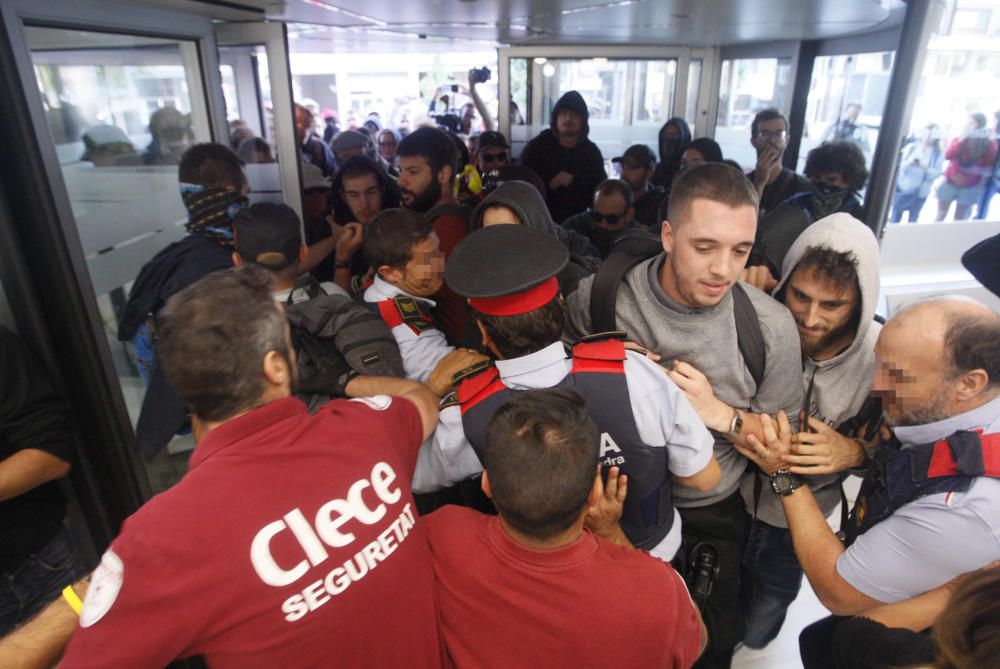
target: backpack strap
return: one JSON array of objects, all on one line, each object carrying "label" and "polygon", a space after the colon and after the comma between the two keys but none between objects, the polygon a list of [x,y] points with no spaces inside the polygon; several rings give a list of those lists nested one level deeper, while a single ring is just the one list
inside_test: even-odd
[{"label": "backpack strap", "polygon": [[616,329],[615,307],[618,289],[627,272],[649,256],[635,255],[624,253],[611,253],[602,263],[595,275],[592,287],[590,303],[591,330],[595,332],[608,332]]},{"label": "backpack strap", "polygon": [[766,369],[766,354],[764,340],[757,313],[749,296],[742,284],[738,282],[733,285],[732,292],[738,347],[746,365],[758,389],[762,383]]},{"label": "backpack strap", "polygon": [[286,305],[294,305],[293,296],[296,290],[305,290],[307,294],[308,299],[313,299],[322,295],[327,295],[326,291],[322,288],[317,280],[311,275],[307,273],[298,278],[295,283],[286,300]]}]

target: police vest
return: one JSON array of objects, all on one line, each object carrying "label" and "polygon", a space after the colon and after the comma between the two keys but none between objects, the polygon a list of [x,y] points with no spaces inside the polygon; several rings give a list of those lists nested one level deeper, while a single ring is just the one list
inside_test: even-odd
[{"label": "police vest", "polygon": [[[606,466],[618,466],[628,477],[629,489],[620,523],[625,534],[635,546],[647,550],[657,545],[670,531],[674,517],[666,447],[651,447],[642,442],[634,419],[624,372],[625,347],[619,339],[577,344],[572,350],[572,370],[555,388],[574,391],[584,399],[590,416],[601,432],[600,461]],[[488,422],[498,408],[514,394],[521,391],[510,389],[503,382],[497,369],[492,366],[459,382],[457,390],[465,435],[482,463]]]},{"label": "police vest", "polygon": [[857,501],[845,529],[847,545],[907,503],[931,494],[953,492],[965,492],[977,477],[1000,478],[1000,433],[984,434],[971,431],[958,431],[949,436],[933,443],[904,448],[894,439],[879,446],[865,475]]}]

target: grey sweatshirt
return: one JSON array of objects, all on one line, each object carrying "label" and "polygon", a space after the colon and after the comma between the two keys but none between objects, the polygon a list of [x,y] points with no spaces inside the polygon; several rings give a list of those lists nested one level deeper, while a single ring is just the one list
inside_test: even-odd
[{"label": "grey sweatshirt", "polygon": [[[661,254],[631,269],[619,288],[616,304],[617,327],[627,332],[628,337],[662,356],[664,365],[676,359],[690,363],[707,376],[717,398],[733,407],[772,414],[784,409],[795,426],[804,395],[801,383],[802,370],[799,339],[793,319],[785,307],[754,287],[743,284],[760,319],[766,354],[765,377],[757,388],[738,349],[732,295],[728,293],[717,306],[705,309],[689,309],[675,303],[662,290],[657,276],[666,256]],[[698,507],[718,502],[736,491],[748,463],[724,437],[717,436],[714,451],[722,471],[720,483],[707,493],[675,485],[674,496],[678,507]],[[589,305],[593,280],[588,277],[568,300],[569,312],[564,336],[567,341],[574,341],[591,332]]]},{"label": "grey sweatshirt", "polygon": [[[807,358],[803,360],[803,393],[815,375],[809,410],[810,414],[835,428],[858,413],[869,394],[875,365],[874,348],[882,325],[873,320],[880,287],[878,264],[879,248],[872,231],[864,224],[846,213],[837,213],[822,219],[809,226],[794,242],[785,257],[781,273],[782,279],[772,293],[778,296],[801,259],[810,248],[822,246],[840,252],[851,251],[856,259],[861,299],[860,321],[855,338],[845,350],[832,358],[819,362]],[[829,516],[840,500],[838,474],[811,476],[807,480],[823,512]],[[781,510],[780,500],[769,492],[765,481],[758,509],[758,517],[776,527],[787,527],[787,522]],[[748,472],[740,487],[748,510],[753,510],[753,474]]]}]

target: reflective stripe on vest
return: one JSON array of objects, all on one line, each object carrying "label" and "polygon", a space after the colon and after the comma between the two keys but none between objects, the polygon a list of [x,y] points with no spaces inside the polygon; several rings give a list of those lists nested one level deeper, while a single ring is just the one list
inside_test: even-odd
[{"label": "reflective stripe on vest", "polygon": [[[674,517],[667,449],[663,446],[651,447],[642,442],[634,419],[624,372],[625,348],[620,340],[580,343],[572,349],[572,371],[555,387],[576,392],[584,399],[591,417],[601,432],[600,461],[605,467],[618,466],[629,478],[629,493],[625,501],[621,525],[626,535],[635,546],[646,550],[656,546],[670,531]],[[457,388],[465,436],[482,462],[488,421],[500,406],[520,390],[510,389],[504,384],[494,366],[462,381]]]}]

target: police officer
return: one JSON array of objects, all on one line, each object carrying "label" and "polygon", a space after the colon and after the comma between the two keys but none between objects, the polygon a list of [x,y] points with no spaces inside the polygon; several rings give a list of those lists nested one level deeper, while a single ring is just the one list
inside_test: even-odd
[{"label": "police officer", "polygon": [[524,390],[558,387],[574,390],[584,398],[590,414],[601,431],[600,462],[606,466],[618,466],[630,482],[621,524],[629,541],[668,562],[680,546],[680,519],[671,501],[671,480],[706,491],[717,483],[721,473],[712,453],[713,439],[682,392],[654,362],[610,336],[578,343],[568,356],[560,338],[566,310],[555,276],[568,262],[568,251],[558,239],[521,226],[490,226],[473,233],[457,247],[446,268],[445,281],[468,300],[484,346],[496,357],[496,362],[464,377],[454,394],[444,400],[435,436],[421,447],[413,490],[428,493],[480,474],[486,426],[495,410],[512,394]]}]

